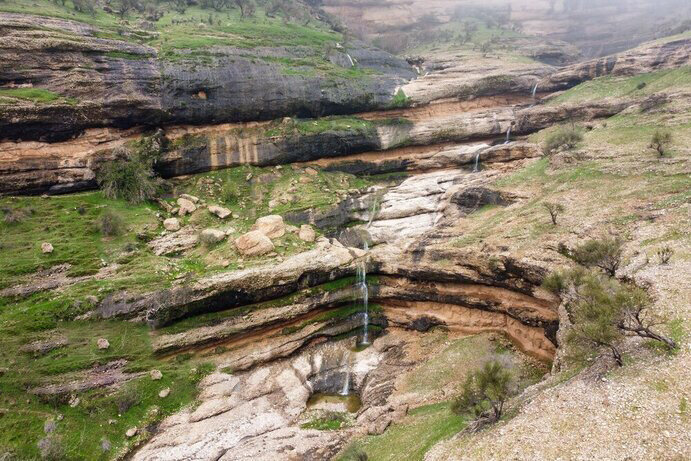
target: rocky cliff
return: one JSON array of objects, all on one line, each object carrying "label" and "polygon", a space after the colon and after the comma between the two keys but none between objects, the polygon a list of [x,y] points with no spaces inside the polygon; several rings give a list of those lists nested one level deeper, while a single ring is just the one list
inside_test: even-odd
[{"label": "rocky cliff", "polygon": [[[338,35],[327,31],[307,45],[239,47],[229,44],[190,48],[194,43],[168,49],[120,39],[100,38],[109,34],[95,26],[74,21],[11,13],[0,13],[0,32],[4,38],[0,47],[0,89],[5,89],[0,105],[0,130],[4,139],[55,141],[64,140],[93,127],[160,126],[166,124],[204,124],[275,119],[285,116],[315,117],[334,114],[345,114],[387,107],[392,104],[397,86],[413,78],[415,73],[406,62],[358,41],[338,48]],[[18,90],[34,89],[51,96],[47,101],[11,97]]]}]

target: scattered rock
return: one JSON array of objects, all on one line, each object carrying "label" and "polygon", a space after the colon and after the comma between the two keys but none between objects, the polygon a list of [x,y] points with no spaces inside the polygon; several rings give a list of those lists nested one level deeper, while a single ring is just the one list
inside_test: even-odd
[{"label": "scattered rock", "polygon": [[161,371],[157,370],[151,370],[150,375],[151,379],[155,381],[161,380],[163,376]]},{"label": "scattered rock", "polygon": [[305,169],[305,173],[311,176],[314,176],[318,174],[318,171],[310,167],[309,167]]},{"label": "scattered rock", "polygon": [[135,436],[138,432],[138,429],[135,427],[128,429],[125,434],[127,438],[131,438]]},{"label": "scattered rock", "polygon": [[49,243],[45,242],[41,244],[41,250],[43,254],[48,254],[53,253],[54,249],[53,245]]},{"label": "scattered rock", "polygon": [[109,440],[107,439],[103,439],[101,442],[101,448],[103,452],[107,452],[110,451],[111,447],[111,444]]},{"label": "scattered rock", "polygon": [[56,422],[53,420],[49,420],[44,423],[44,430],[45,434],[49,434],[54,432],[56,430],[57,426]]},{"label": "scattered rock", "polygon": [[76,396],[72,395],[68,403],[70,407],[74,408],[78,406],[80,402],[80,398]]},{"label": "scattered rock", "polygon": [[104,350],[109,348],[110,346],[109,342],[107,339],[103,338],[99,338],[97,342],[98,349],[100,350]]},{"label": "scattered rock", "polygon": [[194,213],[198,209],[194,202],[184,198],[180,198],[176,201],[179,206],[178,214],[181,216],[185,216],[185,215]]},{"label": "scattered rock", "polygon": [[165,229],[168,231],[173,232],[177,232],[181,227],[180,221],[176,218],[170,218],[165,220],[163,224]]},{"label": "scattered rock", "polygon": [[271,239],[279,238],[285,235],[286,230],[285,228],[285,224],[282,217],[278,215],[269,215],[258,219],[252,228],[253,231],[258,231]]},{"label": "scattered rock", "polygon": [[302,225],[299,230],[298,237],[302,240],[306,242],[314,242],[316,238],[316,233],[312,227],[313,226],[307,225]]},{"label": "scattered rock", "polygon": [[222,242],[226,237],[226,233],[223,231],[215,229],[206,229],[201,232],[200,237],[201,241],[206,244],[216,244]]},{"label": "scattered rock", "polygon": [[299,232],[299,228],[295,226],[291,225],[286,225],[286,232],[295,234]]},{"label": "scattered rock", "polygon": [[213,205],[215,206],[209,206],[208,208],[209,212],[215,215],[221,219],[225,219],[232,215],[232,213],[229,209]]},{"label": "scattered rock", "polygon": [[181,193],[180,198],[193,202],[195,204],[199,203],[200,199],[198,197],[187,194],[182,194]]},{"label": "scattered rock", "polygon": [[260,231],[252,231],[243,235],[237,239],[234,242],[237,249],[242,255],[251,256],[263,255],[274,250],[274,246],[270,239],[265,234]]},{"label": "scattered rock", "polygon": [[171,391],[170,388],[166,388],[162,390],[158,394],[160,398],[165,398],[169,395]]},{"label": "scattered rock", "polygon": [[160,256],[176,254],[191,249],[197,244],[199,237],[196,231],[190,226],[188,226],[179,231],[159,238],[152,241],[148,244],[156,256]]},{"label": "scattered rock", "polygon": [[65,337],[59,337],[44,340],[36,341],[23,346],[20,349],[21,352],[34,354],[39,355],[44,355],[53,350],[66,346],[68,343],[68,339]]}]

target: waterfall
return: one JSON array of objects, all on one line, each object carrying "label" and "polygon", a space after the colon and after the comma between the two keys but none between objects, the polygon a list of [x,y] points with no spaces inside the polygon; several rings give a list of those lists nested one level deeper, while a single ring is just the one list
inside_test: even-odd
[{"label": "waterfall", "polygon": [[535,84],[532,90],[531,94],[533,99],[537,98],[536,97],[537,90],[538,88],[538,84],[540,83],[535,83]]},{"label": "waterfall", "polygon": [[351,67],[354,67],[355,65],[354,61],[350,55],[348,54],[350,53],[345,53],[347,57],[349,60]]},{"label": "waterfall", "polygon": [[510,125],[509,127],[506,134],[506,139],[505,144],[508,144],[510,141],[511,131],[512,127]]},{"label": "waterfall", "polygon": [[345,363],[346,371],[346,375],[344,381],[343,386],[340,393],[341,396],[347,396],[350,394],[351,372],[351,368],[350,364],[349,355],[346,355],[346,365]]},{"label": "waterfall", "polygon": [[478,152],[475,157],[475,160],[473,172],[478,172],[479,170],[479,164],[480,156],[480,152]]},{"label": "waterfall", "polygon": [[[362,345],[369,345],[369,335],[368,331],[369,325],[368,298],[368,289],[366,277],[366,261],[363,262],[357,269],[356,285],[361,293],[364,314],[363,315],[363,336]],[[368,252],[368,245],[366,241],[364,245],[364,250]]]}]

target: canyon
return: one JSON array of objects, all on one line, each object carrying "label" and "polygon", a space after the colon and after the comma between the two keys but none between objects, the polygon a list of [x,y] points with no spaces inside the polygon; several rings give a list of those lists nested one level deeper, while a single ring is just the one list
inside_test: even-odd
[{"label": "canyon", "polygon": [[[39,459],[59,447],[62,459],[229,460],[415,459],[576,459],[617,446],[612,459],[684,458],[690,449],[686,418],[689,345],[663,355],[637,338],[626,338],[627,367],[614,370],[604,354],[573,366],[565,339],[572,321],[563,300],[543,285],[549,274],[574,265],[567,256],[582,242],[600,235],[626,235],[625,262],[615,275],[649,290],[666,327],[686,332],[689,316],[688,190],[691,36],[679,28],[688,14],[686,2],[666,1],[657,11],[652,2],[524,2],[418,1],[365,2],[329,0],[305,22],[215,12],[190,4],[186,13],[167,12],[156,26],[119,20],[113,14],[66,14],[56,3],[52,14],[33,14],[20,4],[0,8],[0,201],[2,213],[0,320],[6,329],[0,371],[3,432],[18,434],[24,417],[31,417],[31,431],[0,441],[0,459]],[[511,370],[515,383],[506,418],[475,434],[451,408],[465,378],[491,359]],[[481,50],[479,42],[404,49],[400,56],[378,48],[425,23],[454,24],[460,11],[483,23],[487,11],[505,18],[492,25],[493,48]],[[98,190],[108,166],[134,160],[137,155],[153,155],[150,174],[162,186],[155,200],[137,204],[106,197]],[[658,160],[648,153],[652,129],[661,124],[674,128],[673,155]],[[569,125],[583,134],[578,147],[546,148],[546,137]],[[106,210],[122,217],[120,233],[103,230]],[[324,19],[329,14],[343,21],[359,38],[349,37]],[[662,244],[674,250],[671,264],[653,264]],[[562,203],[566,212],[550,223],[545,204]],[[637,429],[650,444],[626,438]],[[583,442],[594,426],[600,427],[590,446]],[[654,435],[668,430],[664,444]],[[587,399],[590,413],[577,409]]]}]

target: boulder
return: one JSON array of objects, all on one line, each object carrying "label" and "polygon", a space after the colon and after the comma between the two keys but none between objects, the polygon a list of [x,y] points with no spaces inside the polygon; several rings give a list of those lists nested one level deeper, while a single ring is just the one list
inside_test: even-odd
[{"label": "boulder", "polygon": [[221,219],[225,219],[229,217],[233,213],[229,209],[218,206],[213,205],[208,207],[209,212],[215,215]]},{"label": "boulder", "polygon": [[41,244],[41,250],[43,254],[49,254],[53,252],[54,250],[54,248],[52,244],[45,242]]},{"label": "boulder", "polygon": [[251,256],[263,255],[271,252],[274,250],[274,246],[270,239],[263,232],[256,230],[245,234],[234,241],[235,245],[237,249],[242,255]]},{"label": "boulder", "polygon": [[307,225],[302,225],[299,230],[298,237],[302,240],[306,242],[314,242],[316,238],[316,233],[312,227],[313,226]]},{"label": "boulder", "polygon": [[187,194],[182,194],[181,193],[180,198],[191,201],[192,202],[195,204],[199,203],[200,199],[198,197]]},{"label": "boulder", "polygon": [[286,229],[285,224],[282,217],[278,215],[270,215],[258,219],[252,228],[252,231],[258,231],[271,239],[279,238],[285,235]]},{"label": "boulder", "polygon": [[171,391],[170,388],[166,388],[162,390],[158,394],[160,398],[165,398],[169,395]]},{"label": "boulder", "polygon": [[127,438],[131,438],[135,436],[138,432],[138,428],[134,427],[129,429],[126,431],[126,436]]},{"label": "boulder", "polygon": [[180,221],[176,218],[170,218],[165,220],[163,224],[165,229],[172,232],[177,232],[181,227]]},{"label": "boulder", "polygon": [[103,338],[99,338],[97,341],[97,346],[99,350],[105,350],[109,348],[110,346],[109,342],[107,339]]},{"label": "boulder", "polygon": [[197,209],[195,203],[185,198],[180,197],[177,201],[179,208],[178,213],[180,216],[184,216],[188,214],[194,213]]},{"label": "boulder", "polygon": [[223,231],[215,229],[206,229],[201,232],[200,237],[201,241],[206,244],[216,244],[222,242],[226,237],[226,233]]},{"label": "boulder", "polygon": [[161,380],[163,376],[161,371],[159,370],[153,369],[155,370],[151,370],[150,375],[151,379],[155,381]]},{"label": "boulder", "polygon": [[152,241],[148,244],[156,256],[159,256],[177,254],[192,248],[197,244],[199,237],[196,231],[191,226],[187,226],[179,231],[159,238]]}]

